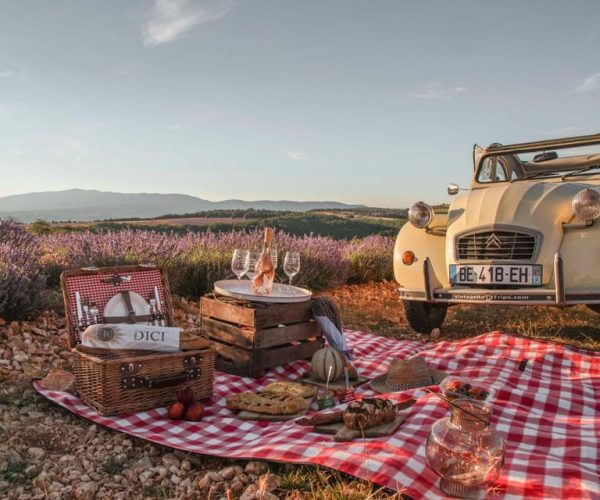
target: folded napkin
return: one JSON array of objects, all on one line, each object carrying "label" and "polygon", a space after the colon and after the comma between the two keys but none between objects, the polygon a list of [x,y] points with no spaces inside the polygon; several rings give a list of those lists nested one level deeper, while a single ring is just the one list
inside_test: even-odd
[{"label": "folded napkin", "polygon": [[352,361],[352,352],[349,348],[344,337],[341,317],[338,309],[335,303],[330,299],[326,297],[316,297],[311,300],[311,309],[313,317],[320,327],[330,346],[342,353],[348,361]]}]

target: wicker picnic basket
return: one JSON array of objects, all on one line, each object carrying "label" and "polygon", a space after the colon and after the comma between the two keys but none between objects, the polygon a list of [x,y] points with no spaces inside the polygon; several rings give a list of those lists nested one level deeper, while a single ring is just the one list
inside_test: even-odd
[{"label": "wicker picnic basket", "polygon": [[[166,325],[173,326],[173,309],[167,278],[161,269],[154,266],[121,266],[102,268],[86,268],[67,271],[60,275],[70,347],[74,357],[74,368],[77,392],[82,400],[103,415],[115,415],[160,407],[176,400],[176,391],[185,386],[191,387],[196,400],[212,397],[215,353],[211,348],[163,353],[151,351],[91,351],[81,345],[81,334],[85,326],[90,320],[88,304],[94,304],[99,312],[94,319],[98,323],[104,323],[103,310],[110,299],[121,292],[133,292],[145,298],[158,296]],[[81,303],[87,305],[82,325]],[[138,316],[132,319],[146,322],[147,317]]]}]

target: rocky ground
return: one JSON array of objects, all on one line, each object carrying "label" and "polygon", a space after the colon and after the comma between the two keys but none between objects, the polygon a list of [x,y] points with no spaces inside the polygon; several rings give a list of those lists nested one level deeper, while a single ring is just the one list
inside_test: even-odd
[{"label": "rocky ground", "polygon": [[[76,417],[40,397],[31,387],[32,378],[44,376],[52,367],[71,371],[71,359],[63,317],[55,312],[45,312],[34,320],[8,323],[0,319],[0,497],[12,499],[47,498],[55,499],[132,498],[216,498],[258,500],[317,498],[389,498],[393,494],[378,490],[370,484],[314,467],[225,460],[175,451],[99,427]],[[177,311],[179,324],[190,330],[199,328],[193,305],[180,301]]]},{"label": "rocky ground", "polygon": [[[46,498],[58,499],[137,498],[294,499],[310,498],[337,499],[392,498],[394,493],[379,490],[371,484],[320,468],[258,462],[232,461],[179,452],[105,429],[78,418],[41,398],[31,387],[31,379],[45,375],[52,367],[70,370],[71,360],[62,313],[46,312],[31,321],[7,323],[0,319],[0,497],[13,499]],[[459,306],[450,310],[444,327],[433,335],[434,339],[453,338],[475,335],[485,331],[502,330],[532,337],[560,341],[590,349],[600,349],[600,318],[582,306],[565,310],[530,307],[526,308],[477,306]],[[408,328],[399,305],[394,283],[382,283],[365,286],[345,286],[327,293],[339,303],[346,326],[376,332],[382,335],[399,338],[422,338]],[[198,330],[198,320],[194,305],[178,300],[177,321],[188,330]]]}]

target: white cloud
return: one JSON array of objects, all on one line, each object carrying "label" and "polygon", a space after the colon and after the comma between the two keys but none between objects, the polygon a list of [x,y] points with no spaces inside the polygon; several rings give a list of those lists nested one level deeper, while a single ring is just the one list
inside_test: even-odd
[{"label": "white cloud", "polygon": [[426,100],[449,100],[457,94],[463,93],[467,91],[466,87],[459,86],[453,87],[444,86],[440,81],[433,81],[424,85],[421,91],[412,94],[413,97]]},{"label": "white cloud", "polygon": [[195,26],[224,17],[233,8],[233,0],[154,0],[154,4],[150,12],[143,30],[143,37],[144,45],[154,46],[173,41],[183,35]]},{"label": "white cloud", "polygon": [[8,65],[10,66],[0,68],[0,81],[6,81],[25,82],[25,75],[21,70],[16,67]]},{"label": "white cloud", "polygon": [[55,150],[56,154],[61,157],[72,158],[76,162],[80,161],[85,155],[85,147],[83,143],[78,140],[74,139],[66,139],[62,145]]},{"label": "white cloud", "polygon": [[584,79],[580,84],[575,87],[574,92],[589,92],[594,91],[600,89],[600,72],[598,72]]},{"label": "white cloud", "polygon": [[300,151],[288,151],[287,154],[289,159],[293,161],[299,161],[312,159],[310,155],[304,152]]},{"label": "white cloud", "polygon": [[22,156],[25,154],[21,150],[15,147],[10,147],[9,150],[13,155],[18,156]]},{"label": "white cloud", "polygon": [[184,127],[180,124],[172,124],[166,126],[166,130],[171,132],[175,132],[179,131]]}]

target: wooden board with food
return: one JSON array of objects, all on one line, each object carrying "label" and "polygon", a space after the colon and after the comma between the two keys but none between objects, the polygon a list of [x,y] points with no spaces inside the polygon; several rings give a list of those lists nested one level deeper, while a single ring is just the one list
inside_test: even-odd
[{"label": "wooden board with food", "polygon": [[243,420],[255,420],[284,421],[302,417],[308,410],[316,392],[315,387],[288,381],[277,381],[267,385],[261,392],[246,392],[229,396],[226,402],[227,407],[232,410],[239,411],[237,417]]},{"label": "wooden board with food", "polygon": [[[331,390],[336,391],[343,391],[346,387],[346,383],[344,379],[342,379],[328,382],[317,379],[312,373],[304,373],[302,381],[305,383],[321,387],[326,387]],[[349,385],[355,388],[360,386],[370,381],[370,378],[358,375],[355,379],[349,378]]]},{"label": "wooden board with food", "polygon": [[297,421],[298,425],[311,426],[314,432],[334,435],[334,440],[339,442],[348,441],[361,437],[368,438],[386,436],[395,432],[404,420],[405,416],[398,413],[412,406],[417,400],[412,399],[399,403],[380,398],[366,398],[360,401],[352,401],[345,410],[341,410],[314,415],[309,418],[302,418]]},{"label": "wooden board with food", "polygon": [[363,430],[347,428],[344,424],[340,422],[332,424],[314,427],[313,432],[333,435],[336,442],[344,442],[351,441],[358,438],[374,438],[388,436],[394,433],[404,421],[405,415],[396,415],[394,420],[377,425]]}]

